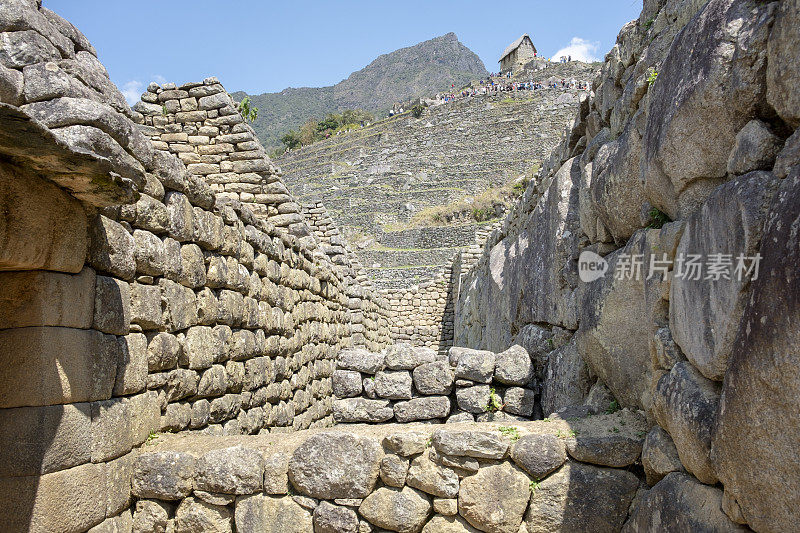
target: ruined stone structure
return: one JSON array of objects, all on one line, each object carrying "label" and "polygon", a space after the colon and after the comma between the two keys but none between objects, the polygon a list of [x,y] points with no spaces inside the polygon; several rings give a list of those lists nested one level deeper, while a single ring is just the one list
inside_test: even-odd
[{"label": "ruined stone structure", "polygon": [[[626,25],[560,143],[503,222],[461,242],[445,284],[378,290],[340,232],[337,210],[293,195],[218,80],[151,86],[133,111],[110,81],[92,46],[77,29],[33,0],[5,0],[0,5],[0,518],[3,530],[45,532],[351,532],[740,531],[791,531],[798,518],[800,287],[800,39],[800,1],[712,0],[705,2],[646,0],[640,19]],[[758,273],[717,275],[741,256],[760,257]],[[690,254],[713,262],[699,279],[685,276]],[[401,236],[434,242],[442,236],[421,231]],[[415,312],[440,323],[413,324]]]},{"label": "ruined stone structure", "polygon": [[[431,280],[446,266],[450,266],[454,254],[473,243],[476,225],[408,229],[407,223],[414,214],[427,207],[446,204],[510,182],[529,173],[535,164],[545,160],[578,108],[578,90],[553,91],[507,93],[463,99],[430,108],[417,120],[409,113],[293,151],[278,160],[288,186],[301,202],[321,201],[351,243],[365,268],[378,288],[408,287]],[[584,67],[586,77],[590,78],[591,68]]]},{"label": "ruined stone structure", "polygon": [[524,34],[510,44],[504,51],[498,62],[500,63],[500,70],[501,74],[505,74],[509,72],[515,72],[536,58],[537,50],[528,34]]}]

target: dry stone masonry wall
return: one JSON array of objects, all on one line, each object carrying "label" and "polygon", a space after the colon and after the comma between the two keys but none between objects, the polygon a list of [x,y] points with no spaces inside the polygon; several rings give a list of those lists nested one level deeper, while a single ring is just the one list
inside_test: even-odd
[{"label": "dry stone masonry wall", "polygon": [[[761,532],[791,529],[796,519],[798,470],[784,459],[797,454],[800,431],[797,419],[797,328],[800,312],[797,268],[800,179],[797,102],[800,74],[795,57],[800,3],[733,0],[690,2],[646,0],[640,18],[625,26],[568,133],[500,227],[488,239],[482,256],[456,289],[455,344],[500,351],[516,342],[531,351],[546,338],[563,337],[563,347],[551,346],[542,359],[541,403],[544,413],[582,403],[606,387],[620,405],[645,412],[651,425],[641,456],[650,489],[641,493],[625,531],[684,530],[730,531],[748,527]],[[758,275],[737,274],[740,258],[745,269],[760,261]],[[693,256],[703,270],[699,276],[686,269]],[[639,274],[627,267],[639,259],[643,264]]]},{"label": "dry stone masonry wall", "polygon": [[[536,387],[534,358],[521,346],[516,345],[501,353],[457,347],[450,348],[446,354],[440,355],[431,349],[398,342],[379,353],[371,353],[362,349],[344,350],[338,356],[337,369],[333,374],[333,390],[335,397],[333,408],[335,421],[345,423],[378,423],[393,421],[404,423],[418,421],[442,422],[528,420],[534,416]],[[596,412],[587,407],[584,412]]]},{"label": "dry stone masonry wall", "polygon": [[[11,531],[132,530],[130,468],[142,445],[160,431],[234,435],[331,425],[331,375],[338,350],[356,345],[379,351],[389,340],[389,315],[385,300],[358,282],[349,261],[333,263],[288,197],[275,200],[245,196],[248,191],[219,187],[201,165],[231,166],[224,178],[238,185],[257,180],[260,187],[283,187],[276,170],[260,149],[242,118],[200,98],[193,115],[166,114],[191,90],[231,101],[216,79],[181,87],[151,87],[146,99],[160,99],[158,122],[146,105],[131,111],[97,59],[93,48],[73,26],[33,1],[17,0],[0,4],[0,35],[4,43],[0,57],[0,190],[3,202],[0,259],[4,308],[0,316],[0,341],[3,375],[0,385],[0,485],[2,526]],[[217,127],[218,136],[188,143],[188,133]],[[222,145],[221,135],[240,135],[234,149]]]},{"label": "dry stone masonry wall", "polygon": [[[246,439],[231,437],[206,438],[202,443],[179,436],[169,437],[142,452],[134,465],[133,492],[137,499],[133,521],[136,532],[166,529],[201,531],[333,532],[392,531],[407,533],[557,531],[615,531],[621,528],[629,508],[639,494],[641,481],[630,470],[641,450],[646,419],[628,410],[612,414],[570,421],[557,419],[506,426],[495,424],[452,424],[443,428],[430,425],[392,425],[348,427],[341,430],[298,433],[278,439],[273,434]],[[679,487],[691,482],[687,475],[674,472],[665,479]],[[721,510],[710,513],[709,520],[724,520]]]}]

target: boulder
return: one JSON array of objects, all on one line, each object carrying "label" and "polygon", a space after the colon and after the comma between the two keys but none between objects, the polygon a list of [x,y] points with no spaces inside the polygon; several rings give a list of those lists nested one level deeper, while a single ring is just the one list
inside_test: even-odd
[{"label": "boulder", "polygon": [[639,486],[639,479],[633,474],[626,471],[592,466],[570,461],[532,488],[532,494],[529,508],[525,517],[525,523],[529,533],[573,531],[612,532],[620,530],[626,519],[629,507]]},{"label": "boulder", "polygon": [[[639,269],[635,265],[633,257],[657,257],[660,261],[666,252],[668,261],[676,234],[674,226],[667,224],[660,230],[639,230],[624,247],[604,257],[609,266],[605,277],[581,285],[579,293],[580,327],[574,336],[579,354],[623,406],[649,409],[651,403],[649,382],[651,378],[650,343],[658,327],[658,322],[666,319],[665,301],[669,280],[663,280],[659,272],[648,281],[649,264]],[[585,385],[587,393],[592,382]],[[624,275],[617,276],[617,269]]]},{"label": "boulder", "polygon": [[456,389],[456,398],[459,409],[471,413],[480,414],[484,412],[490,398],[491,390],[489,385],[475,385],[477,386],[465,387]]},{"label": "boulder", "polygon": [[332,375],[332,385],[334,395],[338,398],[346,398],[359,396],[362,391],[362,378],[360,372],[347,370],[335,370]]},{"label": "boulder", "polygon": [[382,398],[397,400],[404,400],[412,398],[412,376],[408,371],[402,370],[397,371],[389,370],[378,372],[375,376],[375,391],[378,396]]},{"label": "boulder", "polygon": [[418,456],[411,462],[406,481],[407,485],[437,497],[444,498],[454,498],[458,496],[459,490],[459,479],[457,474],[451,469],[440,465],[431,460],[430,454],[432,450],[428,449],[426,452]]},{"label": "boulder", "polygon": [[579,405],[583,403],[591,387],[593,381],[588,368],[579,352],[575,336],[568,344],[550,353],[544,381],[542,387],[542,409],[545,414],[550,414],[568,406]]},{"label": "boulder", "polygon": [[518,533],[530,496],[530,479],[518,468],[507,462],[482,468],[475,474],[462,480],[458,496],[458,513],[477,529],[489,533]]},{"label": "boulder", "polygon": [[389,435],[384,438],[383,444],[391,451],[405,457],[423,453],[428,445],[431,437],[430,433],[419,431],[402,431],[404,432],[394,433]]},{"label": "boulder", "polygon": [[531,389],[519,387],[509,387],[505,392],[503,396],[504,402],[504,411],[510,414],[528,417],[532,416],[535,404],[535,391]]},{"label": "boulder", "polygon": [[529,434],[521,437],[511,448],[511,459],[535,480],[543,478],[563,465],[567,458],[564,440],[550,434]]},{"label": "boulder", "polygon": [[496,357],[494,353],[482,350],[464,350],[459,357],[457,363],[455,370],[455,378],[469,380],[481,383],[490,383],[495,370]]},{"label": "boulder", "polygon": [[521,345],[513,345],[512,347],[496,355],[495,372],[495,378],[498,382],[509,385],[524,386],[528,384],[533,377],[533,365],[530,357],[527,351]]},{"label": "boulder", "polygon": [[727,170],[730,175],[739,176],[758,170],[771,170],[776,157],[781,150],[783,143],[782,139],[773,133],[769,128],[767,124],[759,120],[751,120],[737,134],[735,143],[728,160]]},{"label": "boulder", "polygon": [[422,364],[434,362],[436,359],[436,352],[430,348],[422,347],[417,347],[404,343],[399,343],[387,347],[385,358],[386,367],[395,370],[412,370]]},{"label": "boulder", "polygon": [[778,7],[774,25],[770,34],[767,49],[768,58],[766,75],[767,89],[767,100],[785,122],[796,128],[800,125],[800,96],[796,88],[800,82],[800,70],[797,63],[794,59],[800,54],[800,39],[795,31],[800,23],[800,5],[797,0],[783,1]]},{"label": "boulder", "polygon": [[193,489],[193,481],[196,474],[196,459],[185,452],[162,451],[164,452],[152,452],[140,454],[134,462],[132,484],[132,494],[139,498],[151,498],[163,500],[181,500],[190,494]]},{"label": "boulder", "polygon": [[352,349],[342,350],[337,357],[337,368],[356,371],[369,374],[374,374],[384,367],[384,355],[379,353],[372,353],[360,348]]},{"label": "boulder", "polygon": [[474,528],[460,516],[454,516],[450,515],[446,516],[436,515],[428,522],[422,530],[422,533],[478,533],[480,530]]},{"label": "boulder", "polygon": [[603,146],[593,163],[590,187],[591,205],[599,221],[608,231],[617,243],[625,243],[635,231],[643,227],[646,223],[642,216],[642,205],[646,203],[643,187],[639,178],[642,153],[642,139],[635,122],[631,121],[619,137]]},{"label": "boulder", "polygon": [[407,486],[401,489],[381,487],[365,498],[359,507],[358,511],[369,523],[377,527],[400,533],[417,533],[421,531],[431,511],[431,501],[421,492]]},{"label": "boulder", "polygon": [[748,531],[748,529],[733,523],[722,510],[722,501],[723,491],[718,488],[702,484],[690,476],[683,473],[674,472],[669,474],[651,489],[645,493],[633,510],[623,530],[626,533],[650,532],[655,530],[664,531],[704,531],[725,532]]},{"label": "boulder", "polygon": [[514,339],[514,343],[523,347],[528,353],[533,365],[535,378],[540,381],[544,380],[545,372],[548,359],[548,354],[555,349],[553,338],[553,334],[551,330],[535,324],[529,324],[522,328]]},{"label": "boulder", "polygon": [[567,451],[573,459],[586,463],[619,468],[630,466],[638,460],[642,451],[643,439],[620,433],[613,432],[607,435],[583,435],[579,434],[567,440]]},{"label": "boulder", "polygon": [[647,483],[652,486],[656,484],[668,474],[672,472],[682,472],[684,469],[679,457],[674,442],[667,432],[658,426],[654,426],[647,435],[644,442],[642,450],[642,465],[645,472]]},{"label": "boulder", "polygon": [[233,512],[228,507],[210,504],[194,498],[190,497],[183,500],[178,507],[175,514],[175,533],[194,533],[200,531],[211,533],[232,533]]},{"label": "boulder", "polygon": [[431,443],[438,453],[446,455],[463,456],[486,459],[503,459],[508,449],[508,443],[503,440],[499,433],[486,431],[437,429],[433,434]]},{"label": "boulder", "polygon": [[728,158],[735,144],[737,133],[760,112],[766,94],[767,43],[775,6],[751,0],[712,0],[706,4],[676,37],[648,95],[649,105],[643,142],[644,156],[642,174],[646,196],[650,203],[674,219],[684,218],[698,208],[714,187],[726,178]]},{"label": "boulder", "polygon": [[448,395],[452,392],[454,379],[453,373],[448,362],[443,360],[419,365],[413,371],[413,379],[414,385],[420,394],[429,395]]},{"label": "boulder", "polygon": [[408,459],[392,454],[388,454],[383,457],[380,466],[380,475],[381,479],[385,485],[389,486],[402,488],[406,481],[407,474],[409,469],[409,463]]},{"label": "boulder", "polygon": [[380,463],[383,453],[377,441],[367,437],[361,437],[336,431],[328,431],[311,436],[295,450],[289,462],[288,476],[293,486],[301,493],[319,499],[350,498],[364,498],[371,492],[378,478]]},{"label": "boulder", "polygon": [[202,455],[197,461],[197,475],[195,481],[195,490],[228,494],[250,494],[262,490],[265,465],[264,457],[257,451],[239,446],[209,451]]},{"label": "boulder", "polygon": [[796,459],[800,454],[800,398],[797,393],[800,388],[800,356],[797,349],[800,344],[800,273],[797,268],[800,256],[800,170],[795,166],[781,184],[768,216],[759,252],[763,258],[758,279],[752,282],[752,288],[730,356],[712,448],[712,456],[716,472],[726,489],[738,503],[747,522],[754,530],[792,530],[796,525],[796,502],[800,501],[800,490],[796,481],[800,476],[800,465]]},{"label": "boulder", "polygon": [[450,412],[450,401],[448,397],[444,396],[417,397],[408,401],[397,402],[393,407],[396,420],[402,423],[420,420],[425,420],[443,418],[447,417]]},{"label": "boulder", "polygon": [[[738,270],[740,263],[736,257],[754,258],[759,248],[763,226],[769,206],[780,182],[769,172],[754,172],[727,183],[714,190],[699,210],[688,219],[677,250],[678,258],[699,255],[706,266],[698,277],[694,275],[690,267],[677,264],[670,291],[670,329],[674,339],[690,362],[707,378],[718,381],[723,379],[731,349],[748,297],[751,276]],[[714,274],[709,266],[716,254],[727,255],[727,264],[721,255],[719,264],[722,274]],[[745,260],[740,264],[748,268],[751,261]],[[683,268],[683,276],[677,274]]]},{"label": "boulder", "polygon": [[716,423],[719,405],[720,385],[705,378],[687,362],[679,362],[659,379],[654,397],[653,413],[658,424],[668,432],[674,441],[679,457],[686,470],[705,483],[713,484],[718,481],[710,457],[712,432]]},{"label": "boulder", "polygon": [[376,423],[388,421],[394,416],[394,411],[388,400],[373,400],[362,398],[347,398],[333,400],[333,416],[336,421],[342,423],[348,423],[365,422]]},{"label": "boulder", "polygon": [[359,522],[358,517],[354,511],[346,507],[334,505],[323,500],[314,510],[313,515],[314,533],[359,533]]},{"label": "boulder", "polygon": [[236,503],[235,516],[236,531],[241,532],[280,533],[307,533],[313,531],[313,521],[311,512],[297,503],[291,498],[284,496],[273,496],[261,494],[255,494],[240,498]]}]

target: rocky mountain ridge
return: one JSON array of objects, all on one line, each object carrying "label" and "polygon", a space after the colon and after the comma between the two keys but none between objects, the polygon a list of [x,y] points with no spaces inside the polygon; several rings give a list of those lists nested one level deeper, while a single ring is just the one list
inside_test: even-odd
[{"label": "rocky mountain ridge", "polygon": [[[453,83],[458,87],[484,76],[488,73],[480,58],[460,42],[453,32],[378,57],[368,65],[335,85],[318,88],[288,88],[280,92],[249,95],[253,105],[259,108],[259,115],[253,126],[261,142],[269,148],[280,146],[280,135],[298,127],[307,120],[313,118],[323,118],[329,113],[340,112],[346,109],[361,109],[380,114],[385,113],[394,103],[432,94],[450,87]],[[246,94],[242,92],[233,93],[234,98],[241,100]]]}]

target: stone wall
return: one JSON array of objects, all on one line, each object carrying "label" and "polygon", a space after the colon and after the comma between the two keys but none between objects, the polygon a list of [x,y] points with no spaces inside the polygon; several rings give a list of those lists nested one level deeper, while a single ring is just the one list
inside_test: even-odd
[{"label": "stone wall", "polygon": [[[799,43],[792,31],[800,20],[799,2],[757,2],[741,0],[694,2],[646,1],[640,18],[624,26],[572,127],[498,230],[486,242],[483,255],[459,285],[455,324],[455,344],[498,351],[516,343],[526,347],[544,346],[540,401],[544,413],[584,402],[597,389],[606,386],[621,405],[644,410],[652,426],[644,445],[643,459],[675,450],[668,471],[686,472],[648,478],[649,490],[643,492],[625,530],[650,531],[655,523],[665,530],[738,530],[744,525],[761,532],[792,529],[800,472],[785,461],[799,450],[797,328],[786,325],[800,320],[797,267],[800,178],[797,105],[800,74],[793,58]],[[755,265],[761,257],[758,275],[741,271]],[[699,277],[687,266],[692,260],[702,269]],[[545,344],[560,336],[564,343]]]},{"label": "stone wall", "polygon": [[264,199],[236,184],[284,190],[276,169],[266,157],[222,87],[213,78],[179,88],[150,86],[143,105],[132,111],[111,81],[85,37],[67,22],[34,1],[14,0],[0,5],[0,187],[0,300],[0,358],[3,368],[0,384],[0,520],[9,531],[131,531],[131,466],[140,446],[161,431],[229,435],[286,431],[333,424],[331,378],[339,349],[357,346],[379,351],[390,341],[389,312],[384,299],[360,283],[350,262],[321,247],[290,195]]},{"label": "stone wall", "polygon": [[[360,349],[346,350],[339,353],[332,383],[335,398],[333,406],[334,420],[343,423],[383,423],[388,421],[407,422],[519,421],[530,420],[535,415],[541,418],[541,409],[537,411],[535,401],[537,390],[537,366],[542,354],[538,352],[530,354],[521,346],[516,345],[501,353],[452,346],[446,353],[438,353],[429,348],[417,347],[404,343],[398,343],[377,354]],[[582,412],[595,414],[608,408],[598,395]]]},{"label": "stone wall", "polygon": [[[626,410],[613,414],[580,419],[527,422],[506,426],[495,424],[448,424],[445,428],[428,425],[392,425],[349,427],[334,431],[310,431],[277,438],[273,435],[243,438],[168,436],[145,448],[134,464],[133,492],[137,499],[133,515],[134,531],[174,530],[179,531],[351,532],[372,531],[422,532],[427,533],[483,531],[507,533],[549,531],[619,531],[640,490],[640,480],[628,469],[639,459],[646,422],[643,417]],[[688,475],[672,474],[665,479],[701,491]],[[718,510],[709,513],[709,520],[719,520],[725,516]]]}]

